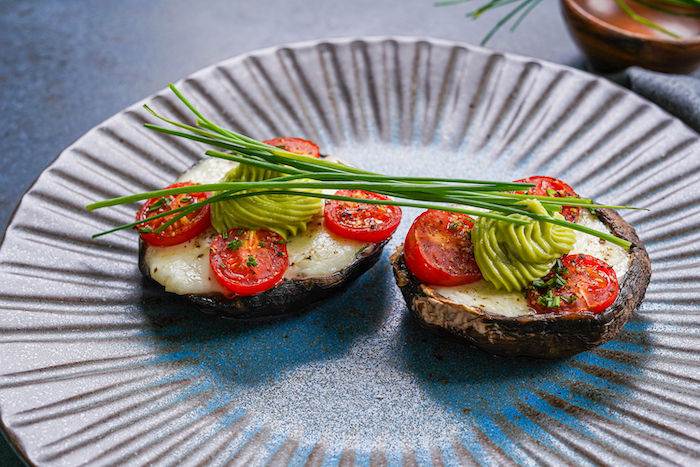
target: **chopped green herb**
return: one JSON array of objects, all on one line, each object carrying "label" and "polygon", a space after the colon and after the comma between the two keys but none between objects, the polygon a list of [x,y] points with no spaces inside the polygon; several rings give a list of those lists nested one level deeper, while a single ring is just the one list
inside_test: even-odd
[{"label": "chopped green herb", "polygon": [[559,296],[553,296],[552,289],[549,289],[547,294],[543,295],[538,298],[538,303],[542,305],[545,308],[556,308],[561,305]]},{"label": "chopped green herb", "polygon": [[153,229],[149,227],[142,227],[138,229],[139,234],[140,233],[152,233],[153,231]]},{"label": "chopped green herb", "polygon": [[235,251],[239,249],[242,245],[243,243],[240,239],[236,238],[232,239],[234,240],[229,241],[227,245],[227,249],[231,251]]},{"label": "chopped green herb", "polygon": [[162,207],[164,203],[163,200],[163,198],[159,198],[158,200],[153,203],[149,206],[148,211],[150,213],[156,211]]},{"label": "chopped green herb", "polygon": [[249,255],[249,257],[246,263],[246,266],[251,267],[256,267],[258,264],[256,260],[253,255]]},{"label": "chopped green herb", "polygon": [[371,245],[367,244],[366,244],[357,251],[356,256],[357,257],[359,257],[362,253],[363,252]]},{"label": "chopped green herb", "polygon": [[556,274],[554,275],[552,285],[555,286],[553,287],[558,289],[564,287],[566,284],[566,280],[559,275],[560,274]]}]

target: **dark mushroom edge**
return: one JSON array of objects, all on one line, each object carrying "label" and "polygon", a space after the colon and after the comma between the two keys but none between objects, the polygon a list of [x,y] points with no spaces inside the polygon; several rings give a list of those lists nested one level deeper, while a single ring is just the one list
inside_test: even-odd
[{"label": "dark mushroom edge", "polygon": [[[213,295],[183,295],[182,297],[204,313],[215,315],[228,319],[246,321],[271,319],[301,313],[309,306],[339,292],[372,267],[380,258],[384,247],[390,239],[377,243],[372,243],[357,254],[351,263],[340,271],[327,276],[286,279],[271,289],[252,296],[235,296],[229,299],[219,294]],[[139,241],[139,268],[143,275],[157,283],[151,276],[145,261],[145,242]]]},{"label": "dark mushroom edge", "polygon": [[510,317],[488,313],[477,307],[466,306],[449,300],[415,278],[405,265],[402,244],[391,257],[395,277],[412,315],[421,326],[443,337],[476,347],[488,353],[504,357],[523,356],[552,359],[566,357],[592,349],[611,340],[625,325],[633,311],[641,304],[651,277],[651,264],[645,248],[632,227],[614,210],[600,208],[595,210],[600,220],[608,226],[615,235],[631,242],[631,264],[620,286],[618,297],[610,307],[596,315],[589,312],[561,315],[552,313]]}]

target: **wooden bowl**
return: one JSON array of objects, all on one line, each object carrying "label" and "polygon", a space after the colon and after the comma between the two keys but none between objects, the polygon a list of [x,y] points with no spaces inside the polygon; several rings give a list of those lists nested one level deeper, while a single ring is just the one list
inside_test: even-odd
[{"label": "wooden bowl", "polygon": [[[590,68],[594,71],[606,73],[618,71],[631,66],[639,66],[651,70],[669,73],[689,73],[700,67],[700,18],[682,18],[686,31],[693,33],[695,28],[698,32],[686,38],[676,39],[669,36],[662,36],[657,32],[629,19],[626,23],[620,21],[614,23],[603,20],[589,12],[590,8],[584,8],[586,0],[560,0],[565,21],[572,37],[584,54]],[[634,4],[635,11],[641,9]],[[654,10],[649,10],[658,15]]]}]

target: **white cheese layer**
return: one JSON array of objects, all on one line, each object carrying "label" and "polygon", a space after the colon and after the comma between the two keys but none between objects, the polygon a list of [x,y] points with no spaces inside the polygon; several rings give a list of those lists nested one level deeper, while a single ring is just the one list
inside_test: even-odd
[{"label": "white cheese layer", "polygon": [[285,277],[289,278],[300,277],[318,277],[327,276],[343,269],[348,266],[363,249],[367,247],[368,243],[344,238],[335,235],[325,228],[323,214],[321,213],[308,224],[306,232],[290,238],[287,243],[287,247],[290,265]]},{"label": "white cheese layer", "polygon": [[[209,261],[209,246],[216,233],[215,229],[210,229],[194,239],[177,245],[165,247],[146,246],[145,261],[152,278],[164,286],[166,291],[182,295],[189,294],[198,294],[227,293],[214,276]],[[348,266],[368,243],[337,237],[324,227],[323,214],[319,213],[309,224],[306,232],[288,239],[287,246],[290,265],[285,275],[288,280],[297,277],[323,277],[337,272]],[[180,176],[177,181],[182,182],[187,181],[204,184],[217,182],[238,163],[216,158],[208,158]]]},{"label": "white cheese layer", "polygon": [[209,258],[209,245],[217,233],[214,229],[210,229],[191,240],[174,246],[160,247],[146,245],[145,250],[145,262],[152,278],[165,287],[166,291],[182,295],[187,294],[202,294],[225,293],[225,289],[220,285],[211,268]]},{"label": "white cheese layer", "polygon": [[[437,293],[452,301],[471,307],[478,308],[486,312],[506,316],[518,316],[535,313],[535,311],[528,307],[526,298],[521,291],[510,292],[496,289],[493,285],[483,280],[477,282],[460,286],[450,287],[431,286]],[[575,231],[576,241],[573,248],[569,254],[586,254],[604,261],[613,267],[620,283],[621,283],[630,265],[631,257],[629,251],[621,247],[586,233]],[[611,233],[609,228],[586,209],[582,209],[575,223],[603,232]]]}]

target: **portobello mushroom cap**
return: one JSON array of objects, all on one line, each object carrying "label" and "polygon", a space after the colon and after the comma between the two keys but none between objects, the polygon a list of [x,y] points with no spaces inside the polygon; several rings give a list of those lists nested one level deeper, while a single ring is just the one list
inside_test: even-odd
[{"label": "portobello mushroom cap", "polygon": [[[245,321],[270,319],[303,312],[310,305],[341,291],[375,264],[380,257],[384,247],[389,239],[376,243],[371,243],[354,257],[351,263],[341,270],[327,276],[286,278],[273,288],[255,295],[247,296],[235,296],[229,299],[220,294],[204,295],[182,295],[183,299],[188,301],[204,313],[216,315],[227,319]],[[140,239],[139,248],[139,268],[143,275],[158,283],[151,276],[145,260],[146,245]]]},{"label": "portobello mushroom cap", "polygon": [[560,315],[553,313],[508,317],[486,312],[478,307],[467,306],[447,299],[439,294],[429,285],[420,282],[407,268],[404,259],[402,244],[391,257],[395,277],[412,315],[421,326],[439,335],[499,356],[523,356],[552,359],[566,357],[592,349],[611,340],[625,325],[634,309],[641,304],[651,276],[651,264],[645,248],[632,227],[614,210],[598,208],[596,212],[600,220],[608,226],[615,235],[631,242],[631,264],[621,283],[618,296],[612,305],[600,313],[585,312]]}]

